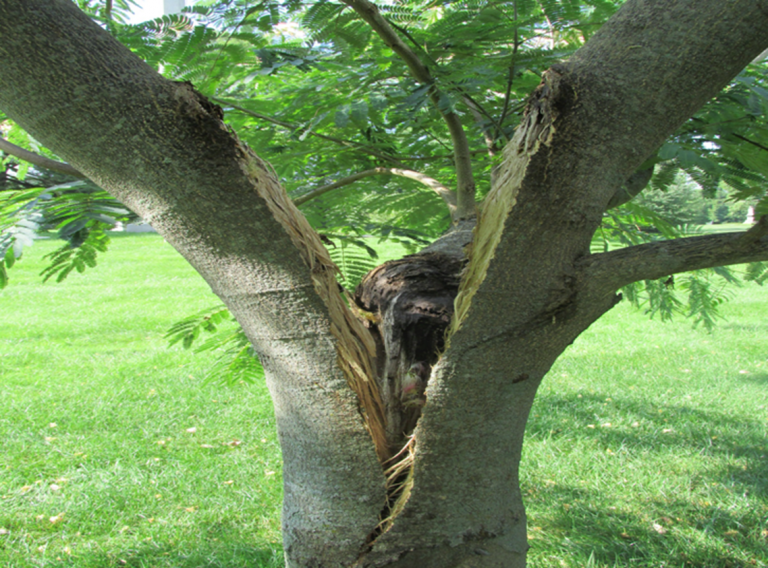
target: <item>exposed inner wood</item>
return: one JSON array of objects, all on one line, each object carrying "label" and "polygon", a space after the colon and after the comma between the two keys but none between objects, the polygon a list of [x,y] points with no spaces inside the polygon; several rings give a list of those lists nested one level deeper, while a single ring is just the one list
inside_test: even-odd
[{"label": "exposed inner wood", "polygon": [[376,348],[370,334],[348,308],[339,290],[337,280],[338,268],[331,259],[317,232],[313,229],[277,181],[277,177],[267,162],[263,161],[246,145],[238,141],[243,165],[255,188],[264,199],[275,218],[283,227],[301,254],[310,272],[314,289],[326,305],[331,322],[331,332],[335,339],[339,365],[349,385],[357,396],[366,427],[371,435],[379,460],[384,464],[390,457],[385,432],[385,420],[382,403],[375,377],[375,360]]},{"label": "exposed inner wood", "polygon": [[426,400],[424,393],[431,370],[444,347],[445,332],[453,314],[453,305],[459,286],[460,274],[464,264],[463,255],[428,251],[383,264],[368,274],[357,288],[354,301],[376,342],[377,373],[382,401],[385,409],[387,442],[393,455],[398,453],[413,430]]},{"label": "exposed inner wood", "polygon": [[[413,434],[423,408],[428,402],[427,388],[432,368],[446,347],[447,338],[458,330],[468,310],[475,292],[485,278],[487,267],[493,257],[505,220],[516,203],[516,197],[531,157],[542,147],[550,144],[557,114],[550,103],[557,98],[560,75],[556,70],[549,70],[530,100],[523,120],[513,139],[505,149],[505,158],[495,186],[485,201],[478,225],[469,237],[469,226],[460,226],[421,253],[386,263],[367,274],[352,297],[359,316],[371,332],[376,344],[376,373],[384,414],[385,434],[391,459],[386,468],[389,501],[382,512],[382,521],[371,536],[371,543],[387,530],[409,499],[412,482],[414,448],[418,441]],[[471,240],[471,258],[467,260]]]},{"label": "exposed inner wood", "polygon": [[420,253],[383,264],[366,275],[353,296],[353,307],[369,329],[376,345],[376,374],[385,415],[385,434],[391,458],[384,463],[388,498],[381,514],[381,521],[369,537],[369,545],[389,529],[408,501],[413,483],[413,464],[415,444],[414,430],[427,401],[425,392],[433,365],[437,362],[444,347],[446,331],[454,313],[454,302],[466,261],[464,248],[471,238],[471,222],[467,222]]},{"label": "exposed inner wood", "polygon": [[518,192],[525,176],[531,157],[538,152],[541,146],[550,144],[555,131],[554,123],[557,117],[557,111],[553,103],[559,97],[560,73],[553,67],[543,74],[542,81],[530,98],[522,120],[512,139],[504,148],[504,158],[495,176],[495,184],[484,201],[471,247],[470,260],[461,283],[460,291],[456,300],[456,317],[452,320],[449,335],[457,332],[469,311],[473,296],[485,278],[487,269],[494,256],[500,238],[504,230],[504,222],[515,205]]}]

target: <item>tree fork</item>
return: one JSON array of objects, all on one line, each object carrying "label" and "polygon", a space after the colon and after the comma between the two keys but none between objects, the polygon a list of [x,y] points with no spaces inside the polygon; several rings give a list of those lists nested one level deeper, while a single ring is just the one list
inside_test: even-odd
[{"label": "tree fork", "polygon": [[[249,158],[214,113],[185,86],[162,80],[64,0],[0,0],[0,105],[38,139],[155,224],[228,302],[262,357],[274,399],[285,464],[284,538],[290,566],[525,567],[526,527],[518,474],[525,425],[537,387],[553,362],[575,337],[616,302],[616,295],[580,266],[589,256],[589,240],[618,185],[681,123],[765,46],[768,4],[762,0],[653,2],[630,0],[570,61],[553,69],[536,98],[518,140],[505,153],[503,184],[484,210],[467,290],[450,343],[432,370],[413,444],[412,465],[391,522],[372,544],[368,540],[386,498],[380,462],[358,413],[358,403],[340,370],[333,321],[291,233],[295,225],[276,221],[278,188],[254,188],[254,183],[275,184],[267,166]],[[762,246],[764,235],[759,228],[748,237]],[[50,50],[49,38],[58,38],[56,50]]]}]

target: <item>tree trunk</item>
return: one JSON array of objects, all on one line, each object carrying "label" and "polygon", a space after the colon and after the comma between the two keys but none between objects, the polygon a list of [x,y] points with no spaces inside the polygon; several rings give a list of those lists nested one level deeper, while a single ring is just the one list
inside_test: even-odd
[{"label": "tree trunk", "polygon": [[504,152],[496,183],[483,207],[460,286],[457,275],[467,231],[452,235],[447,246],[378,270],[359,292],[357,309],[368,329],[349,313],[336,288],[333,267],[318,238],[279,186],[270,168],[227,129],[217,108],[187,85],[164,80],[65,0],[0,0],[0,107],[31,134],[146,219],[191,262],[236,316],[263,361],[274,401],[285,467],[284,541],[289,567],[523,567],[528,546],[518,470],[525,426],[538,385],[557,357],[581,332],[616,303],[619,286],[656,273],[768,258],[768,227],[762,221],[748,235],[676,240],[664,249],[636,247],[603,255],[589,255],[589,241],[616,190],[661,142],[768,44],[768,2],[763,0],[629,1],[571,60],[548,71],[532,97],[520,128]]}]

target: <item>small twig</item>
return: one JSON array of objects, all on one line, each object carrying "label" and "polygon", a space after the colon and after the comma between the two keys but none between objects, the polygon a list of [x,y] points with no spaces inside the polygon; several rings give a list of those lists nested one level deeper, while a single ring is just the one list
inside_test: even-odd
[{"label": "small twig", "polygon": [[[485,142],[488,154],[491,156],[495,156],[498,150],[495,140],[494,134],[492,133],[487,125],[483,125],[483,116],[484,110],[477,106],[471,98],[468,95],[464,96],[464,101],[482,132]],[[496,122],[491,119],[494,128],[497,132],[499,126]]]},{"label": "small twig", "polygon": [[[483,119],[479,116],[483,116],[495,126],[498,130],[499,126],[491,115],[459,85],[450,80],[449,83],[463,99],[472,113],[477,123],[481,124]],[[388,20],[387,21],[390,25],[404,35],[414,46],[417,49],[427,57],[434,67],[439,72],[439,64],[415,39],[406,29]],[[490,154],[495,155],[495,149],[492,142],[493,138],[488,131],[487,127],[481,127],[483,131]]]},{"label": "small twig", "polygon": [[[363,152],[391,163],[394,165],[402,165],[398,159],[376,151],[364,145],[354,142],[333,137],[318,133],[311,129],[308,134],[315,137],[332,142],[336,144]],[[292,131],[300,130],[299,126],[250,110],[233,103],[216,98],[210,96],[210,100],[219,104],[230,107],[243,113],[258,119],[266,121]]]},{"label": "small twig", "polygon": [[[454,154],[440,154],[442,155],[422,156],[404,156],[399,158],[399,160],[404,161],[426,161],[442,159],[454,158]],[[486,153],[486,150],[473,150],[469,152],[471,155],[484,154]],[[424,131],[438,143],[446,147],[446,145],[437,139],[435,137],[430,131]]]},{"label": "small twig", "polygon": [[0,137],[0,149],[8,154],[39,167],[60,173],[65,174],[82,179],[89,179],[78,170],[66,163],[53,160],[15,145]]},{"label": "small twig", "polygon": [[412,49],[403,41],[390,24],[381,14],[377,6],[368,0],[343,0],[344,3],[351,7],[404,62],[415,79],[421,83],[430,86],[430,98],[447,125],[452,140],[457,178],[457,206],[452,216],[454,221],[475,217],[475,194],[476,188],[472,168],[471,155],[468,142],[461,120],[453,111],[441,109],[439,92],[435,87],[435,81],[427,66],[423,63]]},{"label": "small twig", "polygon": [[293,200],[295,204],[299,205],[330,191],[350,184],[364,178],[376,175],[395,175],[408,178],[419,182],[425,185],[434,191],[441,197],[448,207],[452,214],[456,207],[456,196],[451,190],[436,180],[424,174],[415,171],[396,168],[377,167],[372,169],[357,173],[330,184],[320,187],[309,193]]}]

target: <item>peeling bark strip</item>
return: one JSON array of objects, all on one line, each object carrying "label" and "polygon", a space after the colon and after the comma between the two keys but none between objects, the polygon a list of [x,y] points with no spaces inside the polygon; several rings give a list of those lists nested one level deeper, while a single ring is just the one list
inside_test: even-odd
[{"label": "peeling bark strip", "polygon": [[277,221],[286,231],[310,270],[315,291],[327,306],[331,320],[331,332],[337,341],[336,346],[339,364],[349,385],[357,395],[366,426],[373,440],[379,459],[383,464],[390,456],[385,430],[385,416],[376,378],[375,365],[376,348],[370,333],[350,311],[342,299],[336,277],[339,271],[331,259],[319,236],[300,212],[279,184],[269,165],[258,157],[248,146],[238,140],[238,147],[247,175]]},{"label": "peeling bark strip", "polygon": [[561,74],[553,67],[544,73],[541,83],[532,94],[522,120],[510,142],[504,148],[502,162],[497,174],[496,183],[485,199],[474,234],[469,255],[470,260],[465,272],[455,303],[455,314],[448,333],[449,337],[459,329],[469,310],[473,296],[484,279],[489,265],[493,258],[504,228],[504,222],[514,207],[517,195],[531,159],[539,150],[541,145],[549,146],[555,131],[554,123],[558,116],[557,106]]}]

